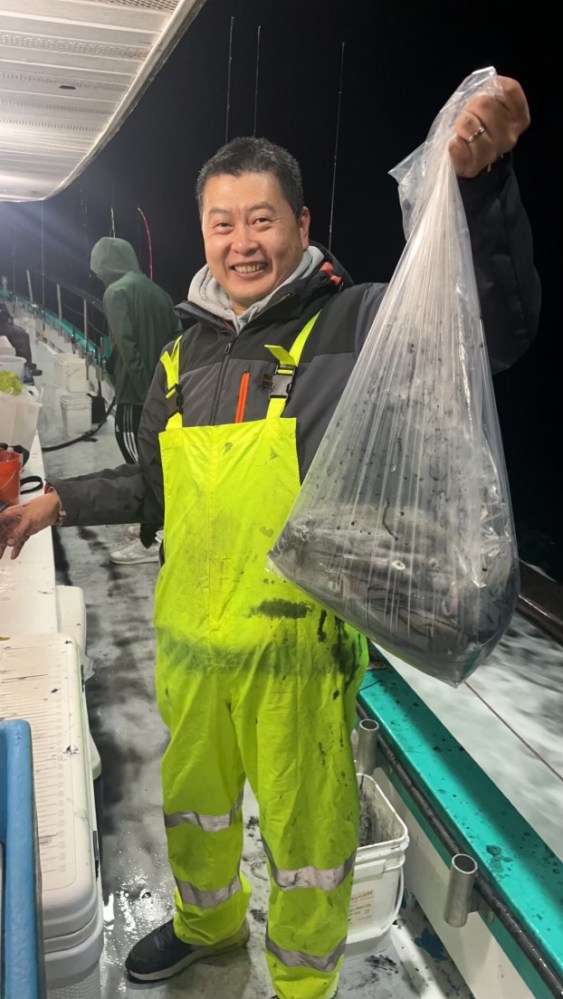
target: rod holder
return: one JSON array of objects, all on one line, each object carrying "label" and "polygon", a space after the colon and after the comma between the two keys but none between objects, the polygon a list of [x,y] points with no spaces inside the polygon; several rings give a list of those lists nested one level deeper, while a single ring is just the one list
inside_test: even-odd
[{"label": "rod holder", "polygon": [[358,727],[358,731],[356,753],[356,769],[358,773],[372,775],[377,765],[377,743],[379,728],[379,723],[372,719],[360,719]]},{"label": "rod holder", "polygon": [[473,858],[460,852],[452,857],[449,877],[447,894],[444,911],[444,920],[451,926],[457,928],[463,927],[467,923],[468,914],[477,908],[473,898],[473,891],[475,879],[478,871],[478,865]]}]

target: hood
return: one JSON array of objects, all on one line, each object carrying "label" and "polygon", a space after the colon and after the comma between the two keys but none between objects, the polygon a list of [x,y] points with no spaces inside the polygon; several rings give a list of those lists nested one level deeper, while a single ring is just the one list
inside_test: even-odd
[{"label": "hood", "polygon": [[320,271],[323,267],[336,265],[346,283],[352,283],[344,271],[324,248],[319,244],[312,243],[304,252],[303,257],[298,267],[286,280],[263,299],[255,303],[242,315],[235,315],[232,309],[227,295],[211,274],[209,269],[206,265],[195,275],[189,288],[187,307],[179,307],[179,314],[190,312],[190,306],[195,308],[196,315],[199,311],[207,312],[228,323],[238,332],[271,304],[279,299],[283,289],[290,285],[295,288],[297,282],[303,282]]},{"label": "hood", "polygon": [[141,273],[141,269],[139,265],[135,251],[129,242],[123,239],[112,237],[102,237],[94,246],[91,252],[90,269],[107,286],[130,272]]}]

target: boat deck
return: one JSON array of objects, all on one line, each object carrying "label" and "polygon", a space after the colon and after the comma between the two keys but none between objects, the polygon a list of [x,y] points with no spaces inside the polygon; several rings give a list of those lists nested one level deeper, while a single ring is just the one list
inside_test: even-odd
[{"label": "boat deck", "polygon": [[[105,909],[105,947],[102,962],[102,999],[115,999],[142,988],[125,981],[121,964],[129,948],[138,938],[171,915],[173,882],[167,864],[160,796],[159,761],[166,743],[166,732],[156,709],[153,682],[154,639],[152,625],[153,589],[159,567],[154,563],[122,568],[108,561],[110,551],[126,542],[125,527],[53,530],[57,582],[83,588],[87,607],[87,652],[92,673],[86,687],[91,730],[102,760],[104,798],[102,875]],[[507,633],[490,658],[464,686],[454,690],[396,661],[392,664],[555,853],[563,857],[563,752],[560,735],[563,700],[563,647],[517,612]],[[347,959],[339,995],[356,999],[408,999],[412,997],[472,999],[472,995],[453,966],[413,898],[407,892],[407,902],[383,951]],[[257,804],[247,788],[243,864],[254,889],[249,914],[252,933],[249,951],[200,963],[168,983],[149,987],[157,999],[189,994],[196,999],[268,999],[272,994],[262,950],[267,904],[267,874],[259,837]],[[48,447],[63,440],[59,390],[54,383],[54,354],[45,344],[34,345],[34,356],[44,375],[37,382],[46,389],[39,429],[46,475],[74,475],[122,463],[110,419],[93,442],[83,442],[49,452]]]}]

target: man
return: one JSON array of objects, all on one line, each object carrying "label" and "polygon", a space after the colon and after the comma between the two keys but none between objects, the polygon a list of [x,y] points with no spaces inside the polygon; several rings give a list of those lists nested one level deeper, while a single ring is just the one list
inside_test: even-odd
[{"label": "man", "polygon": [[[350,742],[357,693],[368,658],[365,639],[289,583],[266,571],[266,555],[282,528],[300,484],[342,392],[384,292],[383,284],[355,286],[331,254],[309,241],[310,215],[303,203],[299,166],[286,150],[258,138],[231,141],[202,168],[197,186],[207,266],[194,277],[183,311],[195,325],[163,353],[144,408],[139,435],[140,466],[51,483],[52,493],[0,517],[0,529],[15,558],[29,534],[51,524],[120,522],[165,512],[165,559],[156,588],[157,699],[171,738],[161,765],[169,859],[176,883],[174,919],[153,931],[131,950],[125,966],[135,981],[164,980],[203,957],[245,945],[249,885],[240,872],[243,786],[247,777],[259,802],[261,832],[271,880],[266,955],[277,999],[327,999],[335,995],[346,942],[349,903],[358,833],[358,795]],[[540,293],[532,262],[531,239],[508,154],[530,121],[525,97],[517,82],[502,78],[500,98],[474,97],[458,120],[450,152],[466,201],[486,328],[493,367],[500,371],[522,354],[535,333]],[[292,355],[298,368],[291,379],[276,374],[280,346]]]},{"label": "man", "polygon": [[[103,237],[94,246],[91,253],[90,268],[107,286],[102,300],[113,349],[107,363],[107,369],[115,389],[115,434],[117,443],[126,462],[132,464],[138,463],[138,448],[137,441],[142,410],[162,349],[180,329],[171,298],[166,292],[142,273],[133,247],[126,240],[112,237]],[[111,553],[110,560],[122,566],[159,561],[159,531],[161,520],[154,523],[143,523],[128,545]]]},{"label": "man", "polygon": [[40,376],[42,372],[33,361],[32,356],[29,333],[21,327],[14,324],[12,316],[7,306],[4,302],[0,302],[0,336],[6,336],[11,345],[16,350],[16,356],[26,359],[25,360],[30,380],[34,376]]}]

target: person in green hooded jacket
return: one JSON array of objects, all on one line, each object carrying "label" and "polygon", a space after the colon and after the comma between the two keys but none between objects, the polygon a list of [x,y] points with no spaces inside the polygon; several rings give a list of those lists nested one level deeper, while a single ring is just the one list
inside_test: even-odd
[{"label": "person in green hooded jacket", "polygon": [[[121,238],[103,237],[94,246],[91,253],[90,268],[107,287],[102,300],[112,346],[112,352],[107,363],[107,369],[115,389],[115,431],[117,443],[126,462],[134,465],[139,459],[137,440],[142,409],[157,365],[164,346],[179,332],[181,325],[174,312],[173,302],[168,293],[142,273],[135,251],[129,242]],[[117,564],[130,565],[158,560],[160,524],[142,523],[139,532],[135,529],[130,544],[110,554],[110,559]]]}]

